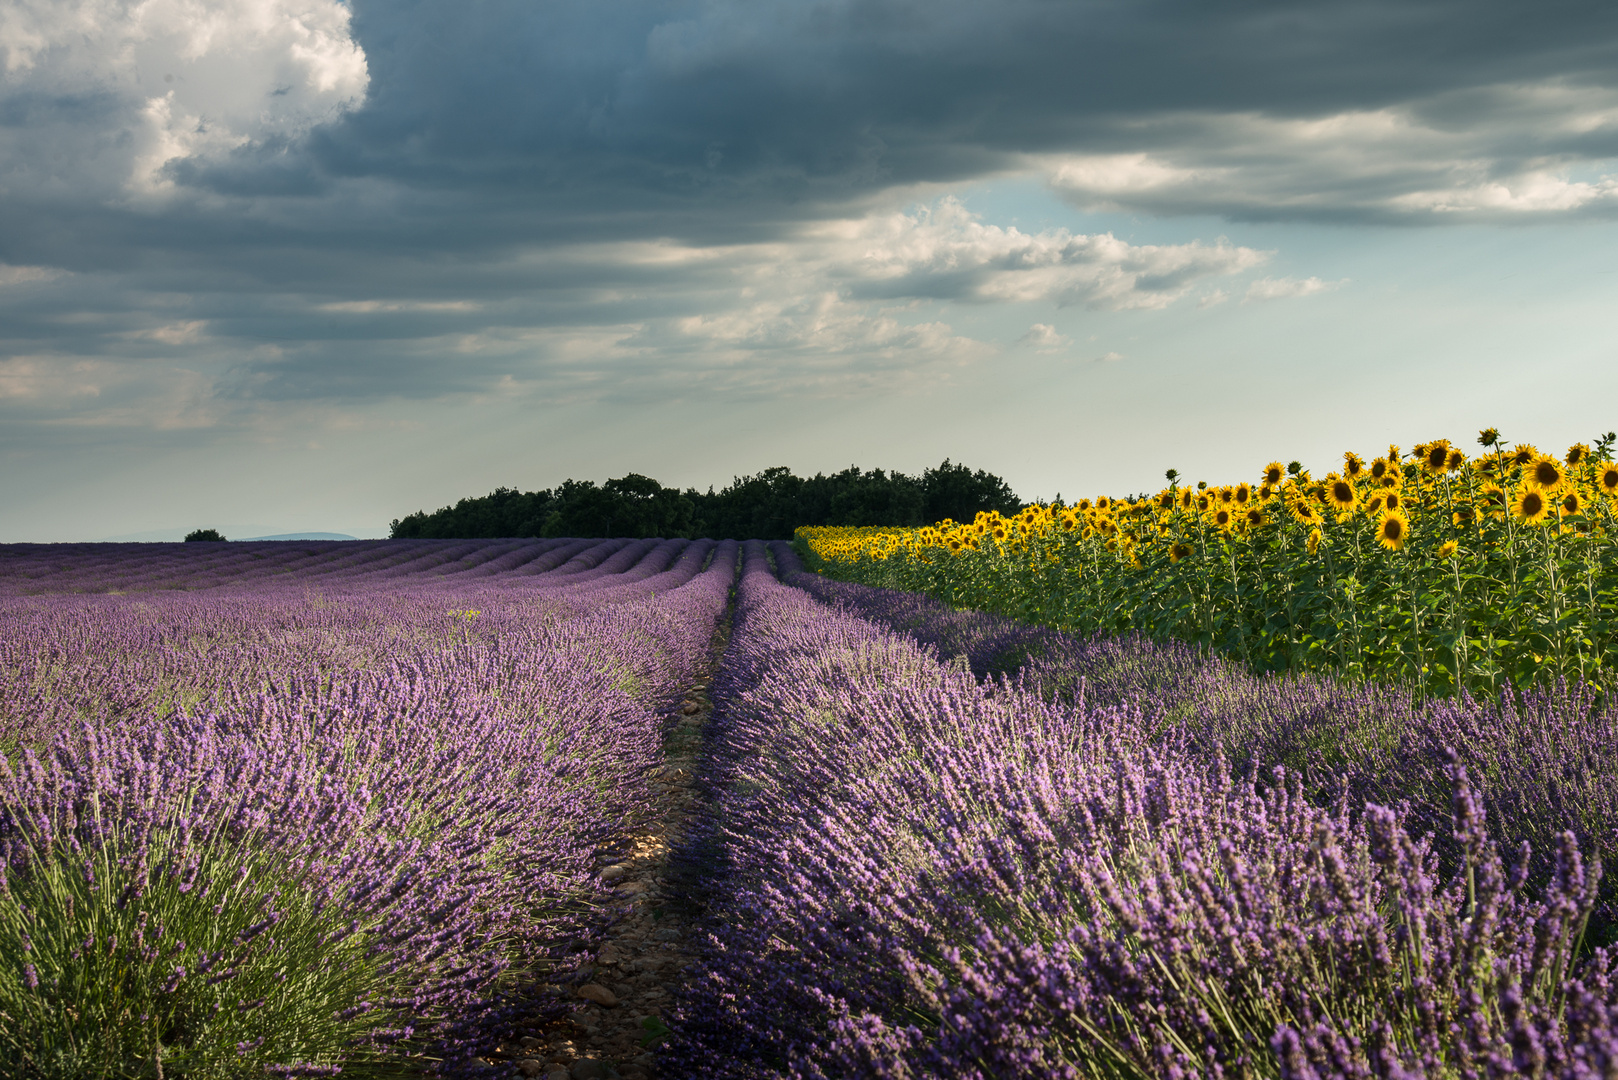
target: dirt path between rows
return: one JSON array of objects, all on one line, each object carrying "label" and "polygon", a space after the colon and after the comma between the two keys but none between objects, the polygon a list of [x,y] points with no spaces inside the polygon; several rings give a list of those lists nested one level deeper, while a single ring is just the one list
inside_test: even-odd
[{"label": "dirt path between rows", "polygon": [[569,985],[552,989],[584,1002],[579,1011],[501,1049],[498,1057],[515,1064],[515,1075],[560,1080],[652,1080],[657,1074],[652,1048],[666,1030],[661,1018],[695,953],[687,942],[700,909],[690,868],[671,864],[671,853],[679,848],[697,808],[696,759],[713,705],[708,690],[728,633],[728,617],[704,673],[689,688],[665,738],[664,763],[651,775],[656,811],[652,818],[604,850],[598,859],[603,881],[613,886],[621,917],[609,929],[592,962],[570,976]]}]

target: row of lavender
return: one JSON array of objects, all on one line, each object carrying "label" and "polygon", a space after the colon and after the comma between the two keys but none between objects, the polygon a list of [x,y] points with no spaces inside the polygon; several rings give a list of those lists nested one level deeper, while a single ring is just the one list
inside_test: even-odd
[{"label": "row of lavender", "polygon": [[[1602,874],[1589,849],[1613,843],[1614,714],[1569,697],[1414,709],[1398,694],[1343,690],[1320,682],[1245,679],[1174,647],[1068,641],[924,606],[905,596],[846,593],[834,608],[776,579],[764,544],[746,547],[734,630],[716,690],[715,736],[704,777],[717,803],[703,850],[722,874],[706,961],[681,1001],[664,1059],[676,1073],[742,1077],[1500,1076],[1618,1076],[1618,977],[1611,952],[1590,942]],[[1466,735],[1518,743],[1456,747],[1481,769],[1442,754],[1442,744]],[[787,579],[819,590],[781,545],[773,553]],[[1024,666],[1018,678],[980,681],[969,665]],[[1379,780],[1392,798],[1366,802],[1372,762],[1391,771]],[[1530,852],[1510,842],[1549,833],[1548,851]],[[1501,759],[1518,751],[1552,756],[1528,765]]]},{"label": "row of lavender", "polygon": [[568,1007],[536,995],[575,942],[598,933],[608,912],[590,870],[598,846],[652,806],[645,773],[658,762],[664,720],[705,659],[735,576],[735,543],[617,540],[388,545],[143,545],[142,560],[0,548],[6,587],[0,601],[0,1065],[5,1076],[391,1075],[403,1067],[463,1073],[520,1018]]}]

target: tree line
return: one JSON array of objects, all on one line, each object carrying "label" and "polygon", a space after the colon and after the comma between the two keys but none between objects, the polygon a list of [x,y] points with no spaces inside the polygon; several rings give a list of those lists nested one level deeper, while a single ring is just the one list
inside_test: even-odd
[{"label": "tree line", "polygon": [[913,477],[898,471],[850,469],[802,478],[785,467],[773,467],[751,476],[738,477],[722,490],[678,490],[635,472],[598,484],[570,479],[555,488],[529,492],[503,487],[485,496],[467,498],[433,512],[419,511],[391,522],[392,538],[599,537],[685,537],[790,539],[795,528],[806,525],[915,526],[945,519],[970,520],[978,511],[994,509],[1008,514],[1020,509],[1020,500],[1002,478],[983,471],[946,461]]}]

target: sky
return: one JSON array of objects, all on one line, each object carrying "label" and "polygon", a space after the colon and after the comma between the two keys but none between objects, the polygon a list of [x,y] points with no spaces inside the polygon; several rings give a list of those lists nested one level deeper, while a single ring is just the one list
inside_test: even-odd
[{"label": "sky", "polygon": [[0,543],[173,537],[203,526],[240,536],[314,530],[383,537],[392,519],[506,486],[529,490],[635,472],[700,490],[779,464],[805,475],[857,465],[916,472],[947,459],[1000,474],[1026,499],[1157,490],[1167,468],[1218,484],[1253,477],[1272,458],[1328,471],[1342,455],[1444,437],[1468,447],[1483,426],[1557,452],[1618,424],[1618,4],[1487,0],[661,0],[460,0],[11,0],[0,7]]}]

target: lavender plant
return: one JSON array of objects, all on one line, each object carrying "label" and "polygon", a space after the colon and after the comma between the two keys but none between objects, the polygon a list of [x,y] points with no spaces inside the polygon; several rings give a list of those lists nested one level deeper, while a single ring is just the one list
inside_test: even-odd
[{"label": "lavender plant", "polygon": [[[12,750],[0,759],[0,1068],[7,1075],[97,1077],[472,1073],[518,1014],[566,1012],[563,1000],[512,997],[518,977],[564,978],[568,962],[559,943],[595,934],[610,915],[592,872],[596,847],[651,806],[644,775],[658,760],[661,727],[706,652],[734,575],[735,545],[680,542],[515,543],[311,546],[299,557],[268,544],[200,554],[187,577],[186,557],[160,551],[147,565],[51,551],[41,574],[0,586],[1,715],[12,718]],[[7,547],[0,565],[27,563]],[[260,575],[266,561],[287,571]]]},{"label": "lavender plant", "polygon": [[722,1076],[1358,1076],[1609,1075],[1616,1062],[1618,1004],[1609,955],[1586,941],[1601,871],[1570,832],[1555,836],[1544,881],[1532,881],[1530,853],[1495,842],[1473,777],[1454,760],[1443,765],[1448,810],[1441,834],[1424,833],[1409,809],[1358,800],[1346,779],[1332,801],[1288,771],[1232,773],[1221,743],[1251,729],[1175,716],[1145,695],[1108,702],[1049,694],[1034,679],[981,681],[913,640],[777,583],[759,546],[747,552],[706,775],[719,807],[708,828],[726,870],[705,965],[675,1014],[666,1062],[672,1069]]}]

